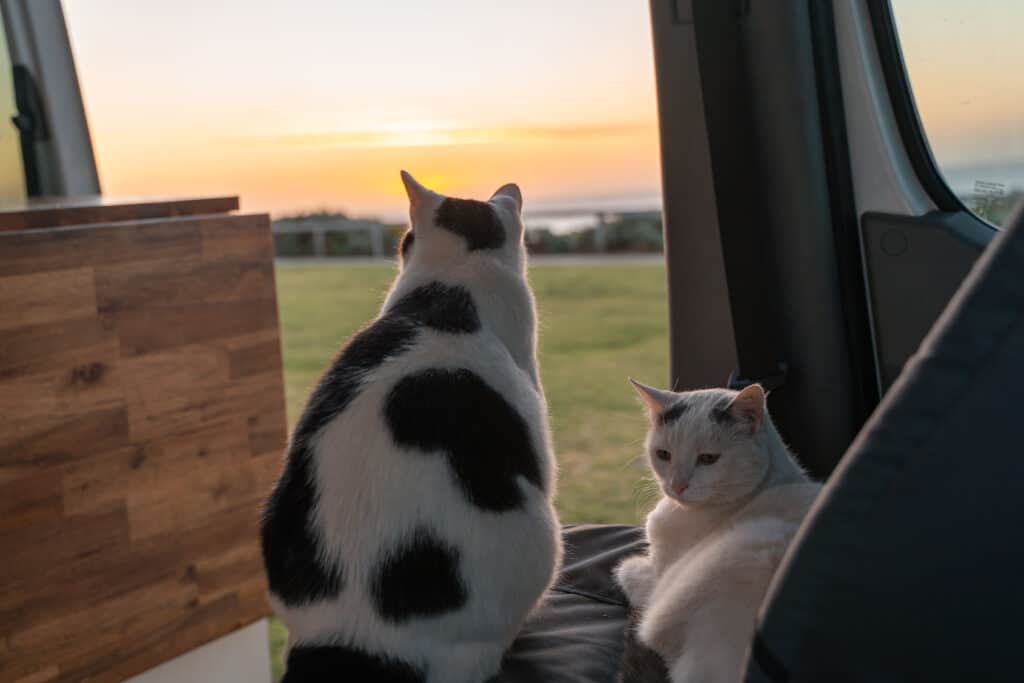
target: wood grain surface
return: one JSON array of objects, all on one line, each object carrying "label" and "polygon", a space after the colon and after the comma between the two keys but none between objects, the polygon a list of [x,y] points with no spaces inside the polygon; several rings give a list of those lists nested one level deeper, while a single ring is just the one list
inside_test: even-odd
[{"label": "wood grain surface", "polygon": [[58,227],[111,222],[223,213],[237,210],[239,206],[238,198],[229,196],[180,199],[138,198],[120,198],[101,195],[67,197],[34,197],[14,202],[6,202],[0,210],[0,231]]},{"label": "wood grain surface", "polygon": [[257,534],[260,505],[279,471],[286,429],[270,228],[266,216],[223,214],[0,233],[0,681],[120,681],[269,614]]}]

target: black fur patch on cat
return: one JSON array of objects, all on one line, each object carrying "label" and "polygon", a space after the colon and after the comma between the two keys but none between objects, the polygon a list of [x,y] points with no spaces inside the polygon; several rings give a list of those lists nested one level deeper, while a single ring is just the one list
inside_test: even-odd
[{"label": "black fur patch on cat", "polygon": [[416,336],[417,330],[414,321],[398,316],[385,315],[356,334],[342,350],[317,385],[296,428],[293,438],[293,448],[298,445],[303,446],[332,419],[344,410],[358,394],[363,376],[380,365],[389,358],[400,354],[411,346]]},{"label": "black fur patch on cat", "polygon": [[414,617],[434,616],[459,609],[466,603],[468,596],[459,569],[459,552],[425,528],[416,528],[411,538],[385,553],[375,570],[371,586],[371,593],[375,607],[381,616],[399,624]]},{"label": "black fur patch on cat", "polygon": [[504,230],[497,214],[489,203],[474,200],[446,198],[437,209],[435,219],[437,225],[465,238],[469,251],[498,248],[504,244],[505,238]]},{"label": "black fur patch on cat", "polygon": [[292,449],[283,472],[266,505],[261,527],[261,537],[265,569],[271,592],[276,595],[287,605],[302,605],[335,595],[345,586],[342,566],[330,566],[321,559],[311,517],[313,501],[317,498],[312,482],[309,464],[310,455],[306,449]]},{"label": "black fur patch on cat", "polygon": [[712,421],[720,425],[726,426],[735,423],[736,419],[729,410],[732,399],[727,399],[721,401],[710,410],[710,417]]},{"label": "black fur patch on cat", "polygon": [[671,407],[659,416],[659,420],[662,425],[667,425],[679,419],[690,407],[685,399],[680,399]]},{"label": "black fur patch on cat", "polygon": [[288,654],[287,668],[281,683],[339,683],[343,682],[406,683],[424,683],[426,679],[424,671],[405,662],[381,655],[371,654],[354,647],[333,645],[311,646],[298,645],[292,648]]},{"label": "black fur patch on cat", "polygon": [[450,333],[473,333],[479,330],[481,325],[477,310],[469,291],[459,285],[449,286],[439,282],[433,282],[411,291],[392,306],[386,315],[410,319],[437,330]]},{"label": "black fur patch on cat", "polygon": [[265,566],[271,591],[289,606],[307,604],[337,594],[344,586],[343,568],[324,562],[319,551],[312,516],[317,493],[312,481],[310,442],[323,427],[346,408],[359,393],[365,375],[391,357],[401,354],[413,344],[420,325],[452,333],[469,333],[480,329],[479,317],[469,292],[461,287],[432,283],[416,289],[400,299],[387,313],[353,337],[318,383],[294,432],[285,469],[266,506],[261,532]]},{"label": "black fur patch on cat", "polygon": [[385,416],[395,442],[403,447],[426,453],[442,452],[449,462],[456,479],[471,503],[485,510],[504,511],[519,507],[524,500],[517,479],[522,476],[542,489],[547,483],[541,481],[539,460],[524,419],[503,397],[476,374],[466,369],[447,370],[429,369],[403,378],[397,383],[385,401]]},{"label": "black fur patch on cat", "polygon": [[380,365],[389,358],[401,354],[413,344],[419,326],[426,326],[450,333],[471,333],[480,329],[480,321],[471,296],[465,288],[436,282],[416,288],[397,301],[384,315],[356,334],[342,350],[318,384],[295,431],[293,443],[305,443],[329,421],[345,409],[358,393],[364,375]]},{"label": "black fur patch on cat", "polygon": [[412,246],[415,240],[415,235],[412,229],[408,229],[404,234],[401,240],[399,248],[399,253],[403,259],[407,258],[408,253]]}]

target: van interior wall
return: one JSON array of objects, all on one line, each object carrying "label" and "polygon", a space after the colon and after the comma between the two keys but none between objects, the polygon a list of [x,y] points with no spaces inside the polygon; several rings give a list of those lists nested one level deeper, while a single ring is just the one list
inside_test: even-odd
[{"label": "van interior wall", "polygon": [[[850,242],[837,242],[837,194],[847,189],[834,182],[836,159],[828,154],[828,136],[835,135],[820,105],[812,17],[806,3],[788,3],[784,7],[733,0],[694,0],[691,13],[666,0],[651,0],[660,116],[674,381],[681,388],[724,383],[731,369],[754,381],[775,361],[787,365],[785,381],[771,396],[770,407],[784,435],[812,474],[828,475],[877,401],[863,375],[874,374],[873,359],[855,358],[852,347],[863,353],[866,325],[852,325],[837,256]],[[680,158],[692,143],[694,121],[705,131],[708,153]],[[707,368],[697,369],[701,350],[715,346]],[[710,179],[711,203],[705,200],[706,187],[693,181],[701,175]],[[703,290],[685,288],[686,281],[706,277]],[[680,197],[690,194],[706,201],[681,206]],[[865,314],[853,297],[853,313],[862,324]],[[718,259],[705,257],[710,246],[717,243]],[[679,76],[697,66],[698,78]],[[704,252],[679,248],[703,243]],[[724,350],[734,353],[726,367]],[[709,369],[717,375],[709,383]]]}]

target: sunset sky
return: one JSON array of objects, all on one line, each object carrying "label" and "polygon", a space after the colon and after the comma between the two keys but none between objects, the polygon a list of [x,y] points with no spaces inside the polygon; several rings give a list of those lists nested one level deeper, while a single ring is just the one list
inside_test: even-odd
[{"label": "sunset sky", "polygon": [[[397,170],[404,167],[440,191],[469,196],[484,196],[506,181],[519,182],[530,206],[601,201],[658,204],[659,182],[655,95],[647,0],[518,0],[513,3],[454,0],[367,2],[353,0],[140,2],[136,0],[63,0],[105,193],[120,195],[240,194],[244,209],[284,214],[298,210],[341,209],[356,215],[402,216],[405,205]],[[1024,160],[1024,42],[1016,36],[1024,22],[1024,4],[1014,0],[894,0],[916,96],[937,157],[944,164]]]},{"label": "sunset sky", "polygon": [[1024,1],[1011,0],[892,0],[903,51],[919,111],[940,167],[990,162],[1015,166],[1024,179],[1024,41],[1020,38],[1024,23]]},{"label": "sunset sky", "polygon": [[64,4],[105,192],[116,194],[241,194],[244,209],[286,213],[297,209],[338,208],[357,214],[403,215],[405,208],[398,170],[405,167],[435,189],[466,195],[485,195],[509,180],[520,183],[529,203],[622,199],[658,201],[659,179],[654,81],[647,2],[620,0],[518,0],[513,4],[458,0],[363,2],[329,0],[297,2],[65,0]]}]

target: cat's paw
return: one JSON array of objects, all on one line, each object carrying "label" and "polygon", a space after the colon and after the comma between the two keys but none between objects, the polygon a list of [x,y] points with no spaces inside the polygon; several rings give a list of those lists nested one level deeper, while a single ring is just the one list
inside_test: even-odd
[{"label": "cat's paw", "polygon": [[647,556],[637,555],[628,558],[618,565],[614,571],[615,579],[626,595],[632,607],[642,607],[646,602],[653,588],[655,580],[654,566]]}]

